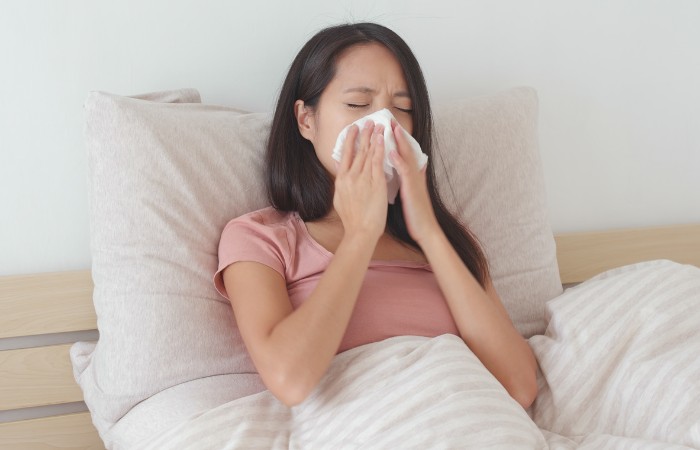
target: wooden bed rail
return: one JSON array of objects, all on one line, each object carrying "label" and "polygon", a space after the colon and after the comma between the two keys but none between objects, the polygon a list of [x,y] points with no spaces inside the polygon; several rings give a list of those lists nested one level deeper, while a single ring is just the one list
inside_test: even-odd
[{"label": "wooden bed rail", "polygon": [[[93,285],[89,270],[0,277],[0,342],[15,342],[22,339],[44,341],[46,336],[62,336],[69,332],[79,332],[97,329],[96,318],[92,300]],[[72,407],[83,400],[82,393],[73,376],[69,353],[72,344],[42,344],[32,347],[25,343],[18,348],[0,350],[0,415],[28,411],[36,415],[36,410]],[[104,446],[92,422],[89,411],[82,411],[0,423],[0,450],[34,450],[41,449],[104,450]]]},{"label": "wooden bed rail", "polygon": [[667,259],[681,263],[700,266],[700,224],[690,224],[664,227],[625,229],[597,232],[573,233],[559,234],[555,236],[560,276],[563,284],[578,283],[607,270],[617,267],[642,261],[658,259]]},{"label": "wooden bed rail", "polygon": [[0,338],[35,335],[96,329],[96,319],[92,299],[93,285],[90,270],[74,271],[0,277]]}]

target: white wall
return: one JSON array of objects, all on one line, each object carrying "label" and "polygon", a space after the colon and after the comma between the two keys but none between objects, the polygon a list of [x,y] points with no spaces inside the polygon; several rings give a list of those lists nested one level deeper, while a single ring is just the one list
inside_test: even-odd
[{"label": "white wall", "polygon": [[262,112],[271,109],[288,65],[299,48],[318,28],[343,21],[373,20],[391,27],[407,40],[424,68],[434,103],[452,98],[486,94],[517,85],[531,85],[539,91],[541,105],[540,132],[551,219],[555,232],[700,222],[700,2],[693,0],[560,1],[484,0],[462,1],[353,1],[297,0],[292,2],[168,1],[5,0],[0,7],[0,275],[89,268],[90,263],[82,103],[89,89],[128,94],[183,87],[198,87],[205,102],[225,104]]}]

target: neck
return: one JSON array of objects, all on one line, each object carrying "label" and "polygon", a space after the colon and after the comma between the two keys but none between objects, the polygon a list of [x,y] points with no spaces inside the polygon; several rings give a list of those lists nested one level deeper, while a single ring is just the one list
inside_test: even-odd
[{"label": "neck", "polygon": [[331,207],[330,211],[323,217],[317,220],[319,222],[334,223],[332,224],[338,223],[342,224],[342,220],[341,219],[334,207]]}]

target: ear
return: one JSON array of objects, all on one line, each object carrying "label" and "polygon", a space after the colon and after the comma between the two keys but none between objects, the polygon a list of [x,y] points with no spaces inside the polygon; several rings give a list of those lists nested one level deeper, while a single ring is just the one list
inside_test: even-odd
[{"label": "ear", "polygon": [[294,111],[300,133],[306,140],[312,141],[315,134],[315,126],[314,117],[312,111],[306,106],[302,100],[296,100],[294,104]]}]

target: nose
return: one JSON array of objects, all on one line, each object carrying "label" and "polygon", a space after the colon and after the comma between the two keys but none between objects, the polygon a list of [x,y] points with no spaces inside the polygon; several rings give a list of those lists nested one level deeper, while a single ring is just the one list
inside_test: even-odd
[{"label": "nose", "polygon": [[387,95],[382,95],[377,99],[376,104],[376,108],[374,112],[384,109],[388,109],[390,112],[392,108],[392,99]]}]

